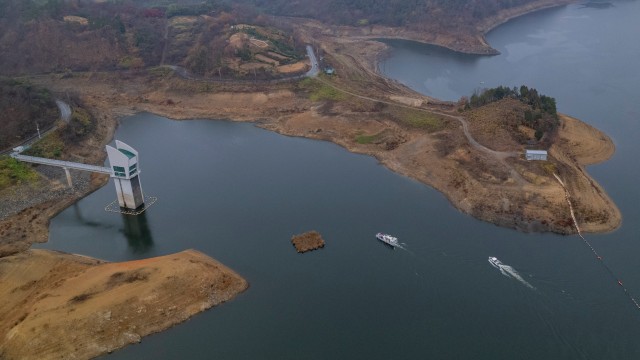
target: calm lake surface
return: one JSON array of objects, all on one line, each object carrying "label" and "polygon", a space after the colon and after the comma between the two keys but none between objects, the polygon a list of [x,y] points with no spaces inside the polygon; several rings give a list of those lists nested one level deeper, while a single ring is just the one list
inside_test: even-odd
[{"label": "calm lake surface", "polygon": [[[190,248],[198,249],[236,270],[250,282],[250,288],[234,300],[108,356],[115,359],[607,359],[636,359],[640,357],[640,312],[577,236],[564,237],[551,234],[525,234],[478,221],[456,211],[440,193],[380,166],[373,158],[352,154],[331,143],[286,137],[256,128],[252,124],[199,120],[176,122],[146,113],[124,119],[115,136],[140,150],[143,190],[160,199],[142,216],[131,218],[103,211],[104,206],[115,199],[113,183],[97,191],[52,219],[50,241],[40,247],[78,253],[113,261],[123,261],[167,254]],[[619,205],[625,218],[622,228],[611,234],[586,236],[633,295],[640,296],[639,162],[640,109],[638,60],[640,56],[640,2],[616,2],[614,8],[598,9],[569,6],[519,18],[496,29],[487,38],[503,55],[492,57],[463,56],[433,47],[393,41],[395,51],[380,67],[387,74],[430,96],[454,100],[482,86],[526,84],[557,98],[560,111],[579,117],[611,135],[618,149],[612,160],[588,169]],[[290,244],[291,235],[314,229],[320,231],[327,243],[324,249],[299,256]],[[392,233],[406,243],[407,250],[390,250],[373,238],[377,231]],[[486,261],[492,255],[513,268],[512,276],[506,276]]]}]

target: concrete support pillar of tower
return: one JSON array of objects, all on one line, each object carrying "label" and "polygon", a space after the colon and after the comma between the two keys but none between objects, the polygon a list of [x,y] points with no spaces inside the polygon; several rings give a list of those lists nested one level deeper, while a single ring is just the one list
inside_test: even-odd
[{"label": "concrete support pillar of tower", "polygon": [[140,170],[138,160],[138,152],[128,145],[120,141],[116,140],[116,148],[107,145],[106,147],[108,156],[112,171],[111,177],[114,179],[118,200],[120,207],[134,210],[139,208],[144,205],[144,198],[139,176]]},{"label": "concrete support pillar of tower", "polygon": [[71,189],[73,187],[72,180],[70,172],[68,168],[64,167],[63,169],[64,169],[68,185]]}]

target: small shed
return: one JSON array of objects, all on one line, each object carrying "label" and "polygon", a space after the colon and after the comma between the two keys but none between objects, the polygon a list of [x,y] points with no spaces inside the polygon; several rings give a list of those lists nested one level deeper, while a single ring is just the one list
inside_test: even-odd
[{"label": "small shed", "polygon": [[525,153],[526,160],[530,161],[535,160],[547,161],[548,153],[546,150],[526,150]]}]

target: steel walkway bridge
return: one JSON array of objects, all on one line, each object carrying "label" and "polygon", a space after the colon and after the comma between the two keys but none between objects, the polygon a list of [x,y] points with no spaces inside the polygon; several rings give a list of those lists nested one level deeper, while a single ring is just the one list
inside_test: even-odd
[{"label": "steel walkway bridge", "polygon": [[69,173],[69,169],[79,170],[92,172],[113,175],[112,169],[108,167],[96,166],[73,162],[50,159],[25,155],[21,155],[19,151],[15,151],[9,155],[15,159],[20,161],[38,164],[60,167],[64,169],[69,187],[72,187],[72,183],[71,174]]},{"label": "steel walkway bridge", "polygon": [[16,153],[12,153],[10,156],[15,159],[20,161],[38,164],[48,165],[71,169],[87,171],[106,174],[111,175],[112,171],[110,167],[105,167],[85,164],[73,162],[50,159],[23,155]]}]

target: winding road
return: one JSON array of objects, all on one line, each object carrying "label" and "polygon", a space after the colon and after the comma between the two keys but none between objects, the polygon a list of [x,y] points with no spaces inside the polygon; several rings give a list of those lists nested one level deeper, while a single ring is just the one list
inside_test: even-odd
[{"label": "winding road", "polygon": [[[60,112],[60,118],[64,121],[68,123],[70,121],[72,112],[70,105],[61,100],[57,99],[55,101],[58,108]],[[19,144],[13,147],[24,146],[28,146],[34,143],[42,137],[58,128],[55,124],[47,129],[42,129],[42,132],[40,134],[36,134],[25,140]],[[12,148],[0,151],[0,155],[5,155],[9,154],[13,152]]]},{"label": "winding road", "polygon": [[304,75],[307,77],[316,77],[319,73],[319,64],[316,56],[313,49],[310,45],[307,45],[306,48],[308,57],[309,57],[311,65],[311,69]]},{"label": "winding road", "polygon": [[71,109],[70,105],[61,100],[57,99],[59,100],[55,100],[57,106],[58,106],[60,113],[60,118],[66,122],[68,123],[70,121],[71,117]]}]

